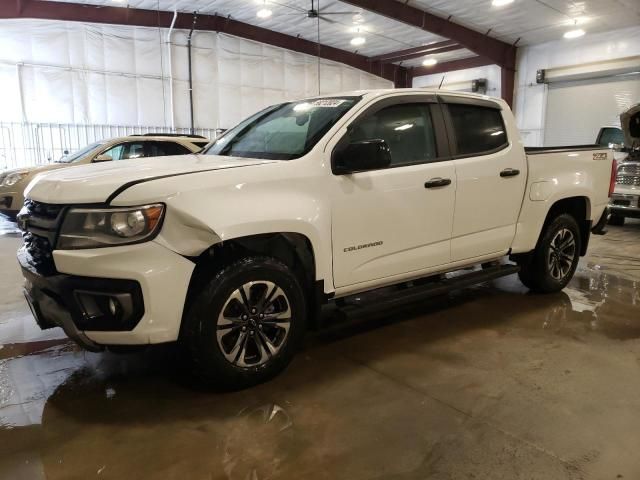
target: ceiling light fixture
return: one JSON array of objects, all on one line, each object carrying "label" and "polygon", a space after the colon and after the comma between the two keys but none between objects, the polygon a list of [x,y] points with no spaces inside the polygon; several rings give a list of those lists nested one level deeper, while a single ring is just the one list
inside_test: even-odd
[{"label": "ceiling light fixture", "polygon": [[271,16],[273,12],[270,10],[266,8],[265,8],[258,10],[257,15],[260,18],[265,19],[271,17]]},{"label": "ceiling light fixture", "polygon": [[578,38],[582,36],[586,33],[583,29],[574,29],[576,30],[571,30],[564,33],[564,38],[569,39],[573,39]]},{"label": "ceiling light fixture", "polygon": [[514,2],[514,0],[492,0],[492,4],[494,7],[498,7],[505,6]]},{"label": "ceiling light fixture", "polygon": [[361,34],[366,32],[369,30],[367,26],[363,25],[355,25],[357,26],[353,26],[349,27],[348,31],[351,33],[357,34]]},{"label": "ceiling light fixture", "polygon": [[351,39],[350,43],[354,46],[358,46],[362,45],[366,43],[366,39],[363,37],[355,37]]},{"label": "ceiling light fixture", "polygon": [[567,20],[567,25],[577,26],[578,25],[582,25],[589,22],[591,20],[590,17],[584,16],[577,16],[568,21]]},{"label": "ceiling light fixture", "polygon": [[422,65],[428,67],[436,65],[438,62],[439,61],[435,58],[431,57],[432,58],[425,58],[427,59],[423,60]]}]

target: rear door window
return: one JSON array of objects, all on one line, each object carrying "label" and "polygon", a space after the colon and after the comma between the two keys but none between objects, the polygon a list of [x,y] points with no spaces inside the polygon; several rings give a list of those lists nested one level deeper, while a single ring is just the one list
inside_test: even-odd
[{"label": "rear door window", "polygon": [[162,156],[183,155],[191,153],[189,149],[179,143],[166,141],[153,141],[151,142],[147,142],[147,155],[145,156],[151,157]]},{"label": "rear door window", "polygon": [[488,154],[504,148],[508,145],[506,130],[500,110],[483,106],[464,104],[447,104],[455,135],[457,151],[456,156],[464,156]]}]

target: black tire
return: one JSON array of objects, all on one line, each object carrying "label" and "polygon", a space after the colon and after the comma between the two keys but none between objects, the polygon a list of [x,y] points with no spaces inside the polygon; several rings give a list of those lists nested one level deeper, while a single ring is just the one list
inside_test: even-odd
[{"label": "black tire", "polygon": [[[196,296],[184,319],[180,339],[191,372],[202,385],[227,389],[238,389],[250,387],[270,379],[279,373],[289,364],[301,342],[305,333],[307,308],[304,294],[297,276],[282,262],[269,257],[256,256],[239,259],[217,271]],[[274,298],[266,298],[271,290]],[[279,292],[272,285],[279,287]],[[284,320],[289,315],[289,322]]]},{"label": "black tire", "polygon": [[[574,218],[568,214],[560,214],[551,221],[546,223],[540,239],[534,251],[519,262],[521,269],[519,276],[522,283],[532,291],[540,293],[552,293],[562,290],[569,282],[575,273],[579,260],[581,248],[581,239],[579,226]],[[568,244],[570,237],[573,242],[573,248],[569,248],[560,252],[554,245],[562,246],[566,241]],[[566,232],[570,232],[570,236]]]},{"label": "black tire", "polygon": [[611,225],[618,226],[623,226],[625,223],[625,218],[624,216],[616,215],[612,214],[607,222]]}]

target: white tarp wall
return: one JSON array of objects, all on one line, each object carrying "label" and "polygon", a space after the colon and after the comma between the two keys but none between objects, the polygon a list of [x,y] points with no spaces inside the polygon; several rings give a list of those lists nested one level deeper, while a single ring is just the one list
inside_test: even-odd
[{"label": "white tarp wall", "polygon": [[[175,29],[172,36],[172,65],[169,69],[167,29],[39,20],[0,20],[0,122],[43,123],[87,125],[171,127],[169,77],[173,77],[175,127],[189,127],[187,48],[187,32]],[[194,31],[192,52],[194,93],[194,125],[202,129],[229,128],[245,117],[272,103],[318,94],[318,65],[315,57],[222,34]],[[323,60],[320,69],[321,93],[371,88],[391,88],[391,82],[341,64]]]}]

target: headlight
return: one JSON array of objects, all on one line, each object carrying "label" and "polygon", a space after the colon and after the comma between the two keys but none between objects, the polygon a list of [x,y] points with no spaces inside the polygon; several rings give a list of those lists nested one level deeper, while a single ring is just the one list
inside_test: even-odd
[{"label": "headlight", "polygon": [[165,208],[163,204],[154,204],[145,206],[126,208],[99,209],[72,208],[65,215],[56,246],[59,249],[75,249],[107,247],[144,242],[152,239],[159,231]]},{"label": "headlight", "polygon": [[6,176],[2,182],[1,186],[13,186],[25,177],[26,177],[27,173],[25,172],[16,172],[18,173],[14,173],[6,175]]}]

